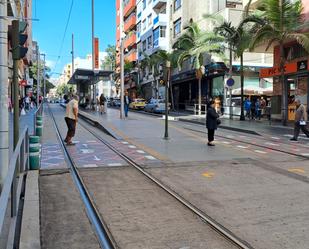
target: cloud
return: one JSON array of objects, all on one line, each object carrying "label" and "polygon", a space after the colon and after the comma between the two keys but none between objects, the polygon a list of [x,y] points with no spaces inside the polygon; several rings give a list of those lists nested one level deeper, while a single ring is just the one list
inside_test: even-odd
[{"label": "cloud", "polygon": [[55,66],[56,62],[57,61],[47,60],[46,61],[46,66],[50,68],[53,68]]}]

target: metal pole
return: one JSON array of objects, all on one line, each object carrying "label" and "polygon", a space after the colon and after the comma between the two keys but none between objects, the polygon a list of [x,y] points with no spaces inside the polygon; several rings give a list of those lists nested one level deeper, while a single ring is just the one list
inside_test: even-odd
[{"label": "metal pole", "polygon": [[46,55],[44,54],[41,55],[44,57],[44,61],[43,76],[43,88],[44,86],[43,91],[43,96],[45,100],[46,97],[46,74],[45,76],[46,72],[46,70],[45,66],[46,68],[46,63],[45,59]]},{"label": "metal pole", "polygon": [[71,51],[72,57],[72,72],[71,77],[74,73],[74,69],[75,71],[74,66],[74,35],[72,32],[72,53]]},{"label": "metal pole", "polygon": [[19,47],[14,47],[19,45],[19,21],[14,20],[12,23],[12,34],[13,54],[13,89],[14,117],[14,122],[13,126],[14,136],[14,149],[15,149],[19,139],[19,91],[19,87],[18,72],[19,56],[15,57],[14,54],[18,52],[15,51]]},{"label": "metal pole", "polygon": [[40,58],[39,47],[37,44],[36,48],[37,56],[37,97],[36,95],[37,99],[37,108],[39,107],[39,103],[40,89]]},{"label": "metal pole", "polygon": [[165,84],[165,128],[164,139],[168,139],[169,138],[168,131],[168,110],[169,94],[170,76],[170,72],[171,68],[170,61],[168,61],[166,62],[167,72],[167,82]]},{"label": "metal pole", "polygon": [[[3,18],[0,22],[0,118],[0,178],[0,192],[3,185],[3,183],[7,174],[8,167],[9,161],[9,127],[8,104],[8,85],[9,87],[8,78],[8,39],[7,35],[8,31],[7,19]],[[7,1],[0,1],[0,16],[7,16]]]},{"label": "metal pole", "polygon": [[[93,72],[95,68],[95,57],[94,40],[94,0],[92,0],[92,68]],[[93,103],[94,103],[96,98],[95,94],[96,90],[95,81],[93,81]]]},{"label": "metal pole", "polygon": [[121,101],[120,114],[120,118],[123,119],[124,117],[124,44],[123,40],[124,40],[123,34],[124,30],[123,9],[123,0],[120,0],[120,70],[120,95]]},{"label": "metal pole", "polygon": [[[233,118],[232,109],[232,89],[233,88],[229,87],[229,118],[231,119]],[[232,48],[230,45],[229,51],[230,53],[229,58],[230,56],[229,61],[230,59],[229,64],[229,78],[233,77],[232,76],[232,56],[233,56],[232,52]]]}]

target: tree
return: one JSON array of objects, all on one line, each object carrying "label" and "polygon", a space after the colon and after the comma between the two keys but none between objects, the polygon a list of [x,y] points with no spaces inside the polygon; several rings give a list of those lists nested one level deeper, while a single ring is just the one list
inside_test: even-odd
[{"label": "tree", "polygon": [[[29,74],[32,79],[33,77],[34,84],[33,88],[35,92],[37,88],[37,72],[38,68],[37,63],[35,63],[30,67],[29,68]],[[52,89],[56,87],[49,81],[50,78],[49,73],[51,70],[49,67],[45,66],[45,77],[46,89],[46,93],[47,93]],[[41,89],[43,89],[44,85],[44,63],[41,63],[40,66],[40,80],[41,78],[40,85]]]},{"label": "tree", "polygon": [[302,46],[305,50],[309,52],[309,33],[302,33],[302,29],[307,26],[308,28],[308,23],[304,23],[302,12],[303,8],[300,0],[293,1],[287,0],[262,0],[262,1],[255,14],[247,18],[246,22],[251,22],[255,23],[253,32],[254,35],[249,46],[251,50],[260,45],[266,43],[266,51],[273,45],[278,45],[280,52],[280,62],[279,66],[282,89],[282,102],[281,100],[282,109],[281,113],[282,117],[282,124],[287,125],[288,103],[287,86],[285,83],[284,68],[286,61],[284,49],[284,44],[289,41],[293,40]]},{"label": "tree", "polygon": [[223,50],[224,52],[223,42],[223,38],[219,36],[212,32],[202,31],[196,23],[192,22],[187,28],[186,26],[186,32],[179,37],[173,47],[179,55],[177,61],[178,66],[180,69],[185,61],[191,59],[193,66],[196,71],[196,77],[198,80],[199,95],[198,102],[199,116],[201,113],[201,104],[202,100],[201,98],[202,94],[201,89],[201,83],[204,72],[203,63],[205,53],[211,54],[215,54],[224,57]]},{"label": "tree", "polygon": [[73,93],[74,89],[74,86],[73,85],[69,85],[65,83],[61,83],[63,84],[59,84],[56,91],[57,95],[62,96],[65,94],[72,93]]},{"label": "tree", "polygon": [[113,45],[108,45],[108,46],[105,50],[106,53],[107,51],[107,56],[103,62],[102,65],[102,69],[114,71],[116,67],[116,56],[117,52],[116,51],[116,47]]},{"label": "tree", "polygon": [[238,26],[234,26],[229,22],[225,21],[215,28],[215,33],[216,33],[223,37],[228,45],[230,52],[230,68],[229,77],[232,77],[232,51],[236,57],[240,58],[240,67],[241,89],[241,111],[240,120],[245,120],[244,111],[244,83],[243,60],[243,55],[245,51],[249,48],[251,34],[245,29],[243,21]]}]

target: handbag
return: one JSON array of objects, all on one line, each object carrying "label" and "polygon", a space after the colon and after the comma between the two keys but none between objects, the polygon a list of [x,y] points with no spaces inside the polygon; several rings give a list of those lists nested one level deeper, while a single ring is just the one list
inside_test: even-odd
[{"label": "handbag", "polygon": [[218,117],[217,121],[217,125],[220,125],[221,123],[221,121]]},{"label": "handbag", "polygon": [[300,121],[299,122],[300,127],[301,126],[305,126],[306,125],[306,121],[302,120]]}]

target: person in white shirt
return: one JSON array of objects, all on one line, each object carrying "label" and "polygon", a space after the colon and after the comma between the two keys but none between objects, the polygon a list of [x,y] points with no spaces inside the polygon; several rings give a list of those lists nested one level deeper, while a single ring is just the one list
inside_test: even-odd
[{"label": "person in white shirt", "polygon": [[68,145],[73,145],[72,138],[74,137],[78,120],[78,97],[77,95],[73,95],[73,97],[71,101],[67,104],[66,109],[66,114],[65,119],[68,129],[66,137],[64,140],[67,144]]}]

